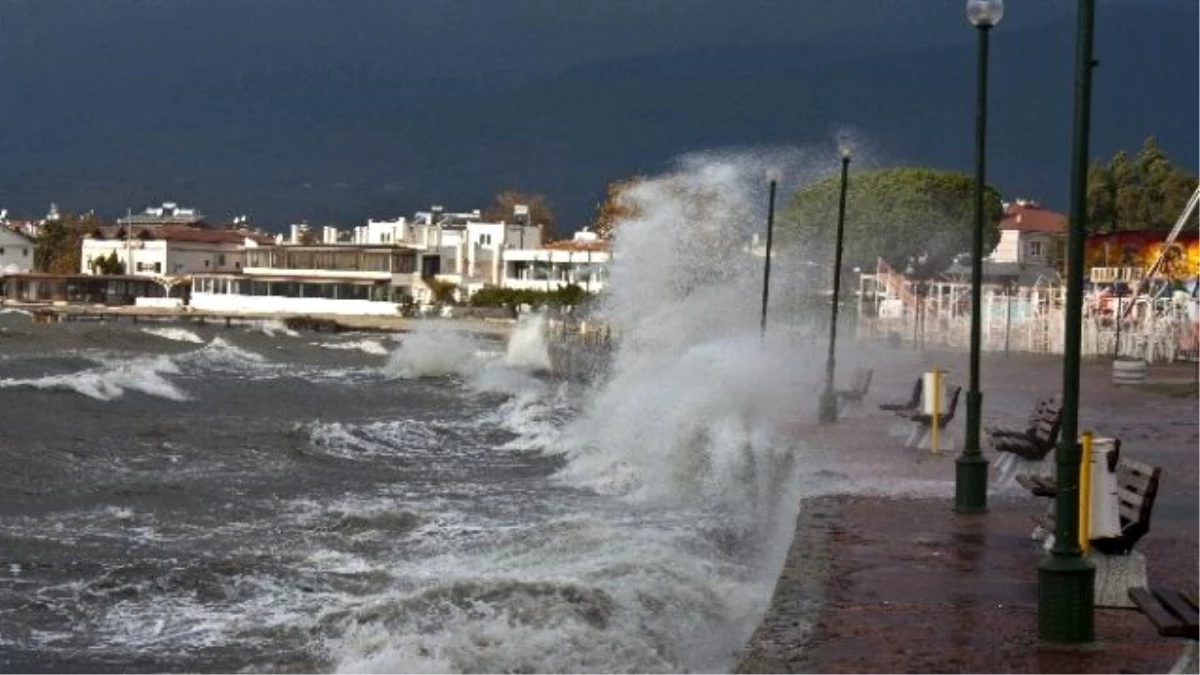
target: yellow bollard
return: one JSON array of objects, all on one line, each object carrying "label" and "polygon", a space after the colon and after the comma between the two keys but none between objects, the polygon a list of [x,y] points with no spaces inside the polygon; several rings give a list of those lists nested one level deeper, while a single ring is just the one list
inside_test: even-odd
[{"label": "yellow bollard", "polygon": [[941,396],[940,371],[937,365],[935,364],[932,371],[932,405],[931,454],[935,455],[939,453],[939,423]]},{"label": "yellow bollard", "polygon": [[1079,481],[1079,497],[1078,512],[1079,524],[1078,531],[1079,543],[1083,553],[1087,554],[1089,550],[1091,525],[1090,520],[1091,466],[1091,457],[1093,446],[1093,431],[1084,431],[1081,435],[1081,444],[1082,448]]}]

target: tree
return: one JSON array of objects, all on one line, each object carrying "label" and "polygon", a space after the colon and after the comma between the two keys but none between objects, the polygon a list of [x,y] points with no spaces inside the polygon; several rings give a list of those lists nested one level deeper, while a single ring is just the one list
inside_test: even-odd
[{"label": "tree", "polygon": [[549,201],[543,194],[528,194],[513,190],[505,190],[495,196],[493,204],[483,211],[482,216],[486,222],[514,222],[514,207],[518,205],[524,205],[529,208],[530,218],[530,224],[543,226],[553,232],[555,220]]},{"label": "tree", "polygon": [[40,272],[55,274],[78,274],[81,269],[81,250],[83,238],[98,228],[100,223],[94,214],[77,215],[64,213],[54,220],[44,222],[35,243],[34,260],[35,269]]},{"label": "tree", "polygon": [[119,260],[115,249],[107,256],[101,256],[92,261],[92,266],[93,270],[96,274],[103,275],[123,275],[125,272],[125,266],[123,262]]},{"label": "tree", "polygon": [[300,231],[297,243],[304,246],[313,246],[321,243],[318,238],[315,231],[309,227]]},{"label": "tree", "polygon": [[610,238],[616,226],[621,221],[639,216],[638,209],[626,196],[627,190],[645,179],[639,176],[630,179],[610,181],[606,186],[606,199],[596,205],[596,211],[591,224],[591,230],[602,238]]},{"label": "tree", "polygon": [[453,304],[455,300],[455,295],[459,287],[452,282],[438,279],[434,277],[429,277],[424,279],[425,284],[429,287],[432,297],[433,303],[438,305],[449,304]]},{"label": "tree", "polygon": [[[903,271],[912,260],[922,260],[925,270],[938,271],[947,268],[957,254],[970,251],[973,235],[973,196],[974,179],[966,174],[922,168],[895,168],[852,172],[849,176],[845,221],[843,269],[861,268],[873,269],[879,257],[893,267]],[[835,242],[840,176],[833,175],[799,189],[780,215],[778,224],[781,241],[799,244],[812,260],[829,259]],[[984,196],[985,229],[983,246],[986,254],[1000,238],[996,224],[1004,217],[1000,196],[994,188],[985,185]]]},{"label": "tree", "polygon": [[1137,156],[1131,160],[1125,151],[1117,151],[1107,164],[1095,163],[1089,168],[1086,211],[1088,218],[1088,232],[1093,233],[1126,230],[1168,230],[1174,225],[1196,188],[1198,180],[1196,176],[1172,164],[1158,145],[1154,137],[1148,137]]}]

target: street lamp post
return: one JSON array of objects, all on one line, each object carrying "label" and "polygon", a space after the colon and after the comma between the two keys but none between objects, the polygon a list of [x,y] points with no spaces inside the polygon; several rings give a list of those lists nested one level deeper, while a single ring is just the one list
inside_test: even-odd
[{"label": "street lamp post", "polygon": [[1093,63],[1094,0],[1079,0],[1076,41],[1076,83],[1075,90],[1066,295],[1064,329],[1062,417],[1061,435],[1056,451],[1057,489],[1054,543],[1049,554],[1042,557],[1038,565],[1038,637],[1046,641],[1062,643],[1087,643],[1094,641],[1094,596],[1095,566],[1084,556],[1078,541],[1078,508],[1081,449],[1078,440],[1079,386],[1082,318],[1084,243],[1086,232],[1086,187],[1088,169],[1091,84]]},{"label": "street lamp post", "polygon": [[775,206],[776,188],[780,175],[777,170],[772,169],[767,171],[766,175],[769,182],[769,193],[767,219],[767,228],[765,250],[764,275],[762,294],[761,323],[760,330],[762,335],[765,336],[767,321],[772,250],[773,226]]},{"label": "street lamp post", "polygon": [[988,60],[988,41],[990,29],[998,23],[1003,16],[1004,0],[967,0],[966,10],[969,21],[976,27],[978,35],[977,86],[975,140],[974,225],[972,248],[972,269],[969,389],[967,396],[967,416],[964,449],[956,461],[956,479],[955,510],[960,513],[971,514],[985,513],[987,509],[987,477],[988,465],[980,450],[980,434],[982,395],[979,388],[982,310],[982,269],[984,220],[983,197],[985,181],[985,152]]},{"label": "street lamp post", "polygon": [[843,246],[846,198],[848,179],[848,168],[851,160],[849,146],[844,146],[840,148],[841,158],[841,174],[836,239],[829,346],[827,359],[825,388],[819,404],[819,422],[823,424],[831,424],[836,422],[838,413],[837,398],[834,387],[836,362],[835,358],[837,333],[838,312]]}]

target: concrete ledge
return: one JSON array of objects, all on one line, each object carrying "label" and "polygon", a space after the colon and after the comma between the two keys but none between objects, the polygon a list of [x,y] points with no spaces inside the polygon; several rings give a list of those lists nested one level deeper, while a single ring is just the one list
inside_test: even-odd
[{"label": "concrete ledge", "polygon": [[1091,558],[1096,567],[1094,599],[1096,607],[1121,608],[1135,608],[1134,603],[1128,598],[1128,589],[1132,587],[1147,587],[1146,561],[1144,555],[1134,550],[1127,555],[1111,556],[1093,550]]}]

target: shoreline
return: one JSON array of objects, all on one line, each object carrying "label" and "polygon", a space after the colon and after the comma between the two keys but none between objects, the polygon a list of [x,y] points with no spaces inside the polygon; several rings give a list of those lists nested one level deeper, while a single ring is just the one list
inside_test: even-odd
[{"label": "shoreline", "polygon": [[515,328],[517,320],[503,319],[411,317],[378,315],[215,312],[165,308],[69,304],[17,303],[5,301],[0,307],[9,310],[29,313],[35,323],[83,321],[129,321],[133,323],[146,322],[184,322],[232,326],[236,324],[271,321],[297,322],[315,330],[332,332],[355,331],[389,333],[406,333],[431,323],[452,324],[468,332],[506,338]]}]

